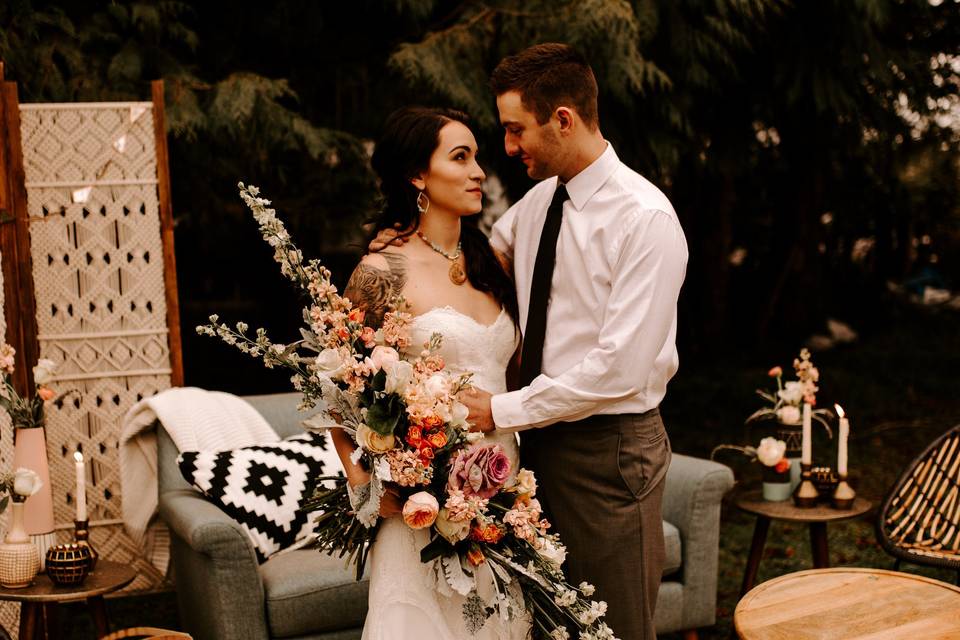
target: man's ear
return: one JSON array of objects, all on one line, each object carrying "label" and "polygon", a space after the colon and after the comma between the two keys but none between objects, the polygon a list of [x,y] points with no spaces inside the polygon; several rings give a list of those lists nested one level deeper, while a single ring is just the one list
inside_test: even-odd
[{"label": "man's ear", "polygon": [[570,108],[562,106],[556,109],[554,113],[558,123],[561,135],[566,135],[571,134],[575,126],[575,114]]}]

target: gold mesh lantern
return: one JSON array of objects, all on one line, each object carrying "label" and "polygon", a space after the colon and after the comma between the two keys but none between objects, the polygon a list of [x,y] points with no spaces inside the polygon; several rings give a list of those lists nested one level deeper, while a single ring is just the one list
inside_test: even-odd
[{"label": "gold mesh lantern", "polygon": [[58,544],[49,548],[46,555],[46,571],[51,580],[55,583],[62,586],[69,586],[81,584],[89,573],[91,561],[90,549],[86,545],[70,544]]}]

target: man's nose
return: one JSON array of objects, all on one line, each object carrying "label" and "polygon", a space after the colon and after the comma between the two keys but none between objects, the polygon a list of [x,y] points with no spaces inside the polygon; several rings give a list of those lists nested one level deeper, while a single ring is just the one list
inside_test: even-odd
[{"label": "man's nose", "polygon": [[513,141],[512,137],[508,133],[504,138],[505,151],[508,156],[514,156],[518,154],[520,150],[518,145]]}]

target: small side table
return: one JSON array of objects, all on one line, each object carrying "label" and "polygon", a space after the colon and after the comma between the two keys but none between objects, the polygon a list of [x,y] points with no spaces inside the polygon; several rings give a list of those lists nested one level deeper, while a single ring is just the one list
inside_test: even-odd
[{"label": "small side table", "polygon": [[771,520],[809,524],[813,566],[818,569],[829,567],[829,550],[827,532],[827,523],[857,518],[872,509],[872,502],[857,496],[851,509],[845,510],[835,509],[826,504],[811,508],[800,508],[795,506],[792,500],[773,502],[764,500],[760,490],[744,492],[735,501],[736,506],[743,511],[757,516],[740,595],[744,595],[754,587]]},{"label": "small side table", "polygon": [[960,587],[921,576],[877,569],[857,568],[812,569],[788,574],[763,583],[750,591],[737,605],[734,615],[735,630],[741,640],[782,640],[786,638],[817,638],[821,640],[874,639],[943,639],[960,637]]},{"label": "small side table", "polygon": [[97,562],[95,571],[89,574],[82,584],[71,586],[59,586],[53,583],[46,574],[38,574],[31,586],[20,589],[8,589],[0,587],[0,600],[21,602],[19,640],[33,640],[47,635],[41,629],[41,618],[45,608],[55,604],[83,600],[87,601],[98,638],[109,634],[109,626],[104,598],[104,594],[119,590],[133,581],[136,576],[134,569],[128,565],[101,559]]}]

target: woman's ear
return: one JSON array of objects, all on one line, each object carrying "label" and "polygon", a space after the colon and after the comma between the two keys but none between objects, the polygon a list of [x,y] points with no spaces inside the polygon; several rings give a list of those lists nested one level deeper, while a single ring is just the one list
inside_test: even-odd
[{"label": "woman's ear", "polygon": [[410,179],[411,184],[419,191],[424,191],[425,187],[425,181],[422,174],[418,174],[420,175],[415,176]]}]

